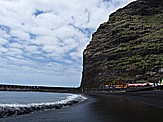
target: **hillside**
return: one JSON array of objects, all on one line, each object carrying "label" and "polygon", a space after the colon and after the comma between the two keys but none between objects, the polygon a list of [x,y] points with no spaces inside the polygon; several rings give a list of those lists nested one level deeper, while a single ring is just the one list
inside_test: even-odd
[{"label": "hillside", "polygon": [[102,87],[106,84],[121,84],[125,82],[135,82],[139,80],[147,80],[152,82],[156,82],[163,77],[162,73],[163,71],[163,2],[160,0],[140,0],[133,2],[123,8],[122,8],[111,14],[108,21],[100,25],[96,32],[92,35],[92,39],[89,44],[86,48],[83,53],[83,73],[82,78],[81,87],[86,88],[95,88]]}]

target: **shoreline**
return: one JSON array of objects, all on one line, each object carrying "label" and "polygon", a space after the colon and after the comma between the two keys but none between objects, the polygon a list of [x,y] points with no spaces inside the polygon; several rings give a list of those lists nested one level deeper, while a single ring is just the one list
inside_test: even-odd
[{"label": "shoreline", "polygon": [[[153,122],[159,121],[162,117],[163,110],[162,107],[163,101],[160,105],[156,106],[155,107],[156,101],[158,105],[158,103],[163,100],[158,101],[154,98],[150,97],[154,95],[156,98],[156,93],[158,95],[163,94],[163,91],[154,91],[149,93],[149,91],[148,90],[148,94],[144,92],[128,93],[118,94],[118,95],[113,93],[109,94],[104,94],[102,93],[98,94],[92,93],[88,93],[84,94],[88,99],[83,102],[76,104],[75,104],[70,107],[54,110],[39,112],[27,114],[5,118],[0,119],[0,121],[5,122],[23,122],[21,121],[30,122],[53,122],[51,121],[58,122],[77,122],[75,121],[82,122],[109,122],[107,121],[116,122],[122,122],[122,121],[126,122],[137,121],[142,122],[146,121]],[[152,103],[152,105],[151,105],[145,101],[149,100],[149,98]],[[163,97],[161,97],[156,99],[159,99]]]}]

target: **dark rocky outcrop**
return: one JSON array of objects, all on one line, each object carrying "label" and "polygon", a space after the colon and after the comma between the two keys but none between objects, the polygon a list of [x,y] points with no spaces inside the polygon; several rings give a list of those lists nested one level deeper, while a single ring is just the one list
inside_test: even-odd
[{"label": "dark rocky outcrop", "polygon": [[83,61],[83,74],[82,78],[81,87],[86,88],[90,88],[101,87],[105,84],[125,82],[134,82],[137,80],[145,80],[158,81],[162,76],[163,68],[163,4],[162,0],[137,0],[111,14],[109,18],[109,21],[102,24],[100,26],[97,30],[93,35],[89,45],[85,48],[83,55],[84,56]]}]

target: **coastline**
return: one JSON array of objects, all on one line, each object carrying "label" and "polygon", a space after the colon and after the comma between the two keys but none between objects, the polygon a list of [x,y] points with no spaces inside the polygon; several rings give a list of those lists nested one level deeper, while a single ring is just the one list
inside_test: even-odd
[{"label": "coastline", "polygon": [[[23,122],[21,121],[30,122],[77,122],[75,121],[82,122],[109,122],[107,121],[116,122],[134,122],[132,121],[141,122],[154,122],[158,121],[163,118],[162,117],[163,110],[162,105],[163,104],[162,99],[158,98],[156,98],[161,100],[159,101],[158,101],[154,98],[150,96],[152,95],[156,96],[155,94],[159,95],[161,94],[162,96],[163,91],[154,91],[149,93],[149,91],[147,92],[150,94],[143,92],[119,94],[97,94],[93,93],[85,94],[85,95],[88,99],[83,102],[73,105],[70,107],[64,108],[62,109],[45,111],[22,115],[5,118],[0,119],[0,121],[5,122]],[[151,103],[147,102],[149,99]]]}]

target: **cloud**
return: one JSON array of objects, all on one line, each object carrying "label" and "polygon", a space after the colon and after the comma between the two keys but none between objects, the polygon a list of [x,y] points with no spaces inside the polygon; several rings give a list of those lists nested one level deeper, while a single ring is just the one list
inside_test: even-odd
[{"label": "cloud", "polygon": [[0,58],[1,62],[0,67],[0,82],[3,83],[19,84],[40,85],[65,86],[79,86],[81,77],[82,67],[82,53],[84,49],[89,42],[92,34],[98,27],[101,22],[107,21],[110,13],[134,0],[81,0],[83,1],[75,0],[71,0],[67,1],[63,0],[41,0],[37,1],[29,0],[1,0],[0,3],[0,47]]}]

